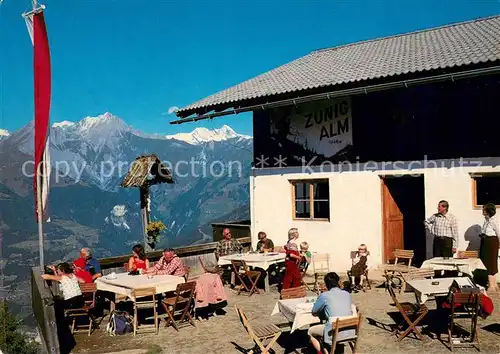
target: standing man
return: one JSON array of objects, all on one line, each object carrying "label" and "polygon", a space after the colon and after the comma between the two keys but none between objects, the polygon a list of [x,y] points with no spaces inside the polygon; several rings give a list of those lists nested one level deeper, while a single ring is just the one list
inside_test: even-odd
[{"label": "standing man", "polygon": [[434,214],[426,220],[424,222],[425,227],[434,236],[433,249],[433,257],[453,257],[453,255],[456,251],[458,244],[458,226],[456,218],[453,214],[449,213],[449,203],[442,199],[438,204],[437,210],[438,212]]},{"label": "standing man", "polygon": [[228,228],[225,228],[222,233],[223,239],[219,241],[216,247],[215,255],[217,260],[222,256],[230,255],[240,253],[242,253],[243,249],[242,245],[237,239],[233,239],[231,232]]},{"label": "standing man", "polygon": [[262,231],[258,233],[258,237],[259,241],[256,247],[256,251],[260,253],[264,253],[265,251],[272,252],[273,252],[274,248],[274,244],[272,240],[268,238],[267,239],[267,234]]}]

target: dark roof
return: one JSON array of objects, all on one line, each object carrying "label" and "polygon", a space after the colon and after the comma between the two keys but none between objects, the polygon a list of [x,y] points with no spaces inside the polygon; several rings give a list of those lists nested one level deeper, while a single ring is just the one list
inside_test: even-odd
[{"label": "dark roof", "polygon": [[316,51],[270,71],[184,107],[175,113],[180,117],[186,117],[194,113],[205,113],[214,109],[235,107],[243,101],[268,98],[272,96],[314,89],[327,88],[338,85],[416,73],[423,73],[438,69],[456,68],[476,64],[500,61],[500,15],[395,36],[365,41]]},{"label": "dark roof", "polygon": [[163,183],[174,183],[174,181],[171,173],[160,160],[156,155],[152,154],[152,155],[139,156],[132,164],[129,171],[119,186],[123,187],[140,187]]}]

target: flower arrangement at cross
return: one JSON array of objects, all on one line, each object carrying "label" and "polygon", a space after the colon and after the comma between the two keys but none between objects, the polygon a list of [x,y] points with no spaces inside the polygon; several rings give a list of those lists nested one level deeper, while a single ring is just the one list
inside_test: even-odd
[{"label": "flower arrangement at cross", "polygon": [[153,221],[148,223],[147,228],[146,230],[149,237],[149,241],[152,243],[157,244],[161,237],[161,232],[166,229],[166,227],[163,223],[162,221]]}]

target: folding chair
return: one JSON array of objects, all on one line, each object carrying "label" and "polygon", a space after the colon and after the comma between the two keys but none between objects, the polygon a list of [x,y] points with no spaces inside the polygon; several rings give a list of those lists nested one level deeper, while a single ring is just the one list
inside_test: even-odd
[{"label": "folding chair", "polygon": [[[435,275],[435,272],[433,268],[416,268],[409,271],[409,272],[405,274],[401,274],[401,278],[403,278],[404,282],[403,281],[405,288],[408,281],[412,280],[425,279],[429,279],[427,278],[433,279]],[[406,291],[406,288],[403,290]]]},{"label": "folding chair", "polygon": [[[134,337],[138,331],[138,310],[143,309],[149,309],[153,308],[154,317],[154,326],[155,334],[158,334],[159,320],[157,310],[156,292],[156,288],[152,287],[153,288],[134,289],[132,292],[132,299],[134,307],[133,332]],[[148,325],[142,328],[148,328],[152,327]]]},{"label": "folding chair", "polygon": [[[280,328],[273,324],[262,325],[258,326],[252,326],[248,320],[244,312],[236,306],[235,307],[236,311],[240,320],[250,337],[259,349],[262,354],[268,354],[282,332]],[[247,351],[247,353],[252,354],[256,348],[254,346],[253,350]],[[269,341],[267,346],[263,346],[265,341]]]},{"label": "folding chair", "polygon": [[458,251],[457,254],[457,258],[461,259],[474,258],[479,258],[478,251],[473,250],[471,251]]},{"label": "folding chair", "polygon": [[[361,313],[358,312],[359,315],[341,319],[337,318],[332,324],[332,329],[334,329],[332,337],[332,344],[330,353],[333,354],[335,353],[336,345],[342,343],[348,343],[351,349],[352,353],[356,353],[357,346],[360,330],[362,319]],[[338,336],[340,330],[348,330],[353,328],[355,331],[355,335],[344,338],[339,339]]]},{"label": "folding chair", "polygon": [[[238,290],[238,296],[244,287],[247,292],[249,292],[249,297],[255,292],[260,294],[260,290],[256,287],[259,279],[261,275],[261,271],[250,271],[245,261],[238,261],[232,260],[231,262],[234,271],[241,284]],[[246,282],[246,281],[249,281],[250,289]]]},{"label": "folding chair", "polygon": [[[394,277],[399,278],[401,282],[400,293],[406,288],[406,282],[404,278],[403,274],[407,273],[412,270],[417,269],[411,265],[414,255],[414,250],[408,250],[396,249],[394,252],[394,260],[393,269],[387,269],[387,274],[394,278]],[[403,261],[403,264],[400,262]]]},{"label": "folding chair", "polygon": [[186,266],[184,266],[185,274],[184,276],[185,282],[188,282],[190,271],[190,267]]},{"label": "folding chair", "polygon": [[[204,272],[205,273],[209,273],[201,256],[198,257],[199,261],[199,262]],[[219,269],[217,272],[217,273],[220,277],[223,284],[224,286],[226,283],[223,276],[224,271],[223,269]]]},{"label": "folding chair", "polygon": [[301,284],[307,288],[308,290],[313,291],[309,285],[311,284],[307,282],[305,278],[306,278],[307,274],[307,271],[309,267],[309,266],[308,262],[305,266],[305,267],[301,272]]},{"label": "folding chair", "polygon": [[388,290],[393,301],[399,311],[403,317],[403,321],[395,327],[394,334],[397,336],[402,329],[406,321],[408,328],[399,336],[398,341],[401,341],[405,337],[412,332],[415,333],[416,337],[422,341],[425,341],[417,326],[427,314],[429,311],[425,304],[417,304],[406,302],[400,303],[396,296],[393,288],[389,285]]},{"label": "folding chair", "polygon": [[320,277],[326,275],[329,271],[329,254],[325,253],[315,253],[312,257],[313,271],[315,280],[314,285],[313,291],[318,294],[321,292],[320,287],[320,280],[319,282]]},{"label": "folding chair", "polygon": [[71,333],[76,333],[81,332],[77,327],[76,320],[80,317],[86,316],[90,319],[88,325],[83,325],[81,326],[83,330],[88,331],[88,336],[91,336],[92,330],[98,327],[93,314],[92,315],[92,311],[96,304],[96,295],[97,287],[96,283],[84,283],[79,285],[84,299],[84,305],[82,308],[72,309],[66,309],[64,312],[66,317],[72,319]]},{"label": "folding chair", "polygon": [[[449,349],[453,352],[454,347],[473,347],[480,351],[480,344],[478,331],[477,327],[478,315],[481,303],[481,295],[478,293],[464,293],[456,292],[452,294],[451,301],[451,312],[449,316],[448,335],[448,341]],[[455,320],[460,318],[466,318],[470,319],[470,330],[467,331],[462,324],[456,323]],[[466,337],[454,337],[455,329],[459,329],[462,333],[467,332],[468,336]]]},{"label": "folding chair", "polygon": [[284,289],[282,290],[280,295],[280,299],[289,299],[306,297],[307,295],[307,287],[305,286],[301,286],[299,287]]},{"label": "folding chair", "polygon": [[[194,298],[196,286],[196,281],[190,281],[192,282],[182,283],[177,285],[175,297],[168,298],[163,300],[162,304],[166,312],[167,317],[165,327],[168,327],[171,323],[178,332],[179,330],[178,324],[188,321],[191,325],[196,326],[191,315],[192,307],[194,303]],[[179,321],[175,321],[174,316],[181,314]]]}]

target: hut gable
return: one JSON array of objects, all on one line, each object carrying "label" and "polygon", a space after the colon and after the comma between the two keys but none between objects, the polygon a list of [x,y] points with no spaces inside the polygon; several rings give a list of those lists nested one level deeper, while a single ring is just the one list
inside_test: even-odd
[{"label": "hut gable", "polygon": [[171,173],[156,155],[152,154],[153,155],[145,155],[137,157],[135,161],[132,164],[129,171],[119,186],[123,187],[142,187],[165,183],[174,183],[173,177]]}]

